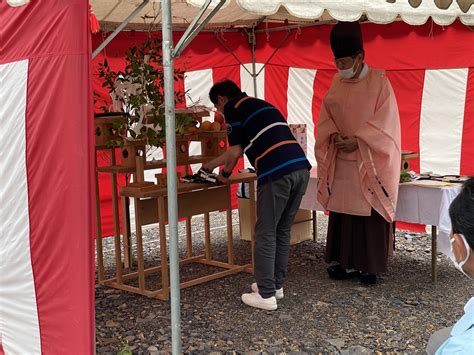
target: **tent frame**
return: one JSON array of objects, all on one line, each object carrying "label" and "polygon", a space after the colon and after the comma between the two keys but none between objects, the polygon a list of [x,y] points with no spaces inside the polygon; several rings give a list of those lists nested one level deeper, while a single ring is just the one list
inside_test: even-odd
[{"label": "tent frame", "polygon": [[133,12],[121,23],[120,24],[93,52],[92,55],[92,59],[94,59],[118,34],[129,24],[131,20],[137,16],[140,12],[149,2],[149,0],[143,0],[143,2],[135,8]]},{"label": "tent frame", "polygon": [[162,37],[164,80],[165,111],[166,131],[166,143],[167,149],[166,153],[167,169],[168,220],[169,224],[169,232],[170,284],[171,316],[172,353],[176,355],[181,354],[180,299],[179,266],[178,243],[178,219],[176,150],[176,137],[175,133],[176,127],[175,112],[174,89],[174,58],[179,55],[199,32],[211,19],[215,14],[224,4],[226,0],[220,0],[216,7],[199,22],[207,9],[211,3],[211,0],[207,0],[196,17],[183,35],[175,49],[173,49],[171,5],[171,0],[162,0],[161,4],[162,12]]},{"label": "tent frame", "polygon": [[[208,23],[221,7],[225,4],[226,0],[221,0],[209,13],[205,15],[213,0],[206,0],[198,13],[186,30],[177,45],[173,49],[171,4],[171,0],[161,0],[162,20],[162,39],[164,82],[166,140],[167,152],[166,150],[167,172],[168,217],[169,231],[170,287],[171,318],[172,354],[181,354],[180,297],[178,239],[178,221],[176,149],[176,137],[175,133],[176,127],[174,93],[174,58],[178,57],[182,52]],[[92,59],[96,57],[130,22],[148,4],[149,0],[144,0],[93,52]],[[97,349],[94,345],[94,354]]]},{"label": "tent frame", "polygon": [[[168,174],[167,175],[168,213],[169,232],[170,286],[171,320],[172,354],[181,354],[180,297],[178,239],[178,221],[176,149],[176,137],[174,133],[176,128],[174,93],[174,58],[178,57],[191,42],[204,28],[221,7],[225,4],[226,0],[221,0],[208,14],[204,14],[210,7],[212,0],[206,0],[200,10],[174,48],[172,35],[173,31],[172,25],[171,0],[161,0],[162,22],[162,39],[165,107],[166,141],[167,150],[166,157]],[[257,26],[266,19],[262,17],[247,33],[252,54],[252,72],[248,70],[228,46],[216,35],[219,42],[253,78],[254,96],[257,96],[257,78],[272,58],[287,41],[292,29],[319,25],[320,23],[301,25],[291,25],[269,29],[256,30]],[[256,69],[256,58],[255,54],[257,33],[287,30],[284,38],[274,50],[257,73]],[[92,58],[96,57],[130,22],[148,4],[149,0],[144,0],[93,52]]]}]

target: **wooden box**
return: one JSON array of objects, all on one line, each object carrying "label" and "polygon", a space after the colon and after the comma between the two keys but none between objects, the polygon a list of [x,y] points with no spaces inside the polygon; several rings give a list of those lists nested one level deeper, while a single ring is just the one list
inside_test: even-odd
[{"label": "wooden box", "polygon": [[410,160],[411,160],[418,157],[418,153],[413,152],[409,151],[402,151],[401,158],[401,170],[404,170],[409,171],[410,169]]},{"label": "wooden box", "polygon": [[146,140],[130,140],[126,139],[123,146],[121,148],[121,165],[125,167],[136,167],[136,157],[141,154],[146,154]]},{"label": "wooden box", "polygon": [[[312,240],[312,220],[311,222],[312,215],[310,210],[299,209],[296,215],[291,231],[290,245],[294,245],[306,240]],[[254,226],[250,226],[250,199],[238,198],[239,219],[240,229],[240,239],[251,241],[251,233]]]},{"label": "wooden box", "polygon": [[176,158],[177,164],[185,164],[188,162],[189,158],[189,141],[185,139],[180,138],[178,138],[182,136],[176,136]]},{"label": "wooden box", "polygon": [[224,153],[227,149],[227,136],[226,131],[219,131],[215,132],[206,132],[200,133],[201,148],[201,152],[202,156],[209,157],[216,157]]},{"label": "wooden box", "polygon": [[105,146],[109,142],[111,138],[115,133],[113,127],[114,123],[119,122],[125,120],[123,114],[117,113],[106,113],[102,114],[95,114],[94,125],[95,146]]}]

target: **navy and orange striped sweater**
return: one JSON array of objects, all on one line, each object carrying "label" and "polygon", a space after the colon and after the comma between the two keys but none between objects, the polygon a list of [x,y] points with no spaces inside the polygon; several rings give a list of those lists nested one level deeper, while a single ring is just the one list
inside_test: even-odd
[{"label": "navy and orange striped sweater", "polygon": [[292,134],[285,119],[278,109],[265,101],[245,95],[230,99],[224,108],[224,114],[227,125],[229,146],[240,145],[246,156],[257,172],[258,183],[262,184],[270,180],[275,180],[291,172],[303,169],[310,169],[311,165],[307,159],[304,152]]}]

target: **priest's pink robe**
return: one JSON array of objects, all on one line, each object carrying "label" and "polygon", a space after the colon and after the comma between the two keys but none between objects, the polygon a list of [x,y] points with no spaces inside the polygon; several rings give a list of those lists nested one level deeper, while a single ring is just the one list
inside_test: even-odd
[{"label": "priest's pink robe", "polygon": [[[399,113],[394,92],[384,71],[369,68],[366,75],[359,79],[343,79],[336,73],[330,88],[323,101],[318,124],[315,149],[318,173],[318,201],[329,211],[362,216],[370,216],[372,207],[389,222],[393,222],[397,203],[401,161]],[[358,144],[358,149],[351,153],[345,153],[337,149],[333,137],[334,132],[347,137],[356,137]]]}]

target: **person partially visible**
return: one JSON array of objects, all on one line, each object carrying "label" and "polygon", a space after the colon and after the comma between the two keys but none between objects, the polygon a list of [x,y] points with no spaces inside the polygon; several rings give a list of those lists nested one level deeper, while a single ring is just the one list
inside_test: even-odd
[{"label": "person partially visible", "polygon": [[361,29],[358,22],[338,22],[331,31],[330,42],[338,72],[334,77],[331,87],[324,98],[318,123],[315,151],[318,171],[318,189],[317,198],[324,208],[329,211],[329,219],[325,258],[326,262],[331,264],[327,269],[329,276],[338,280],[358,277],[363,284],[374,284],[377,280],[377,274],[386,271],[388,256],[393,252],[392,243],[393,238],[391,224],[394,219],[397,202],[400,172],[401,153],[400,144],[401,140],[399,114],[396,99],[390,83],[384,71],[369,67],[366,63]]},{"label": "person partially visible", "polygon": [[277,310],[277,300],[283,299],[283,284],[286,276],[289,256],[291,227],[303,196],[308,185],[310,164],[303,150],[291,132],[283,115],[274,106],[263,100],[247,96],[233,81],[225,80],[214,85],[211,89],[209,95],[218,112],[223,113],[227,125],[229,148],[225,153],[211,161],[203,164],[203,168],[211,171],[219,166],[224,166],[220,171],[219,179],[223,182],[227,180],[240,157],[245,154],[256,171],[257,177],[257,196],[256,207],[257,219],[255,227],[254,272],[256,282],[251,285],[252,292],[243,294],[241,300],[249,306],[266,310]]},{"label": "person partially visible", "polygon": [[[450,237],[452,256],[451,256],[454,266],[468,278],[474,281],[474,178],[470,178],[467,182],[465,182],[460,193],[451,204],[449,209],[449,213],[452,225],[452,233]],[[472,297],[464,307],[465,314],[457,322],[453,327],[441,329],[431,336],[426,350],[428,354],[445,355],[459,354],[460,355],[474,355],[474,297]]]}]

